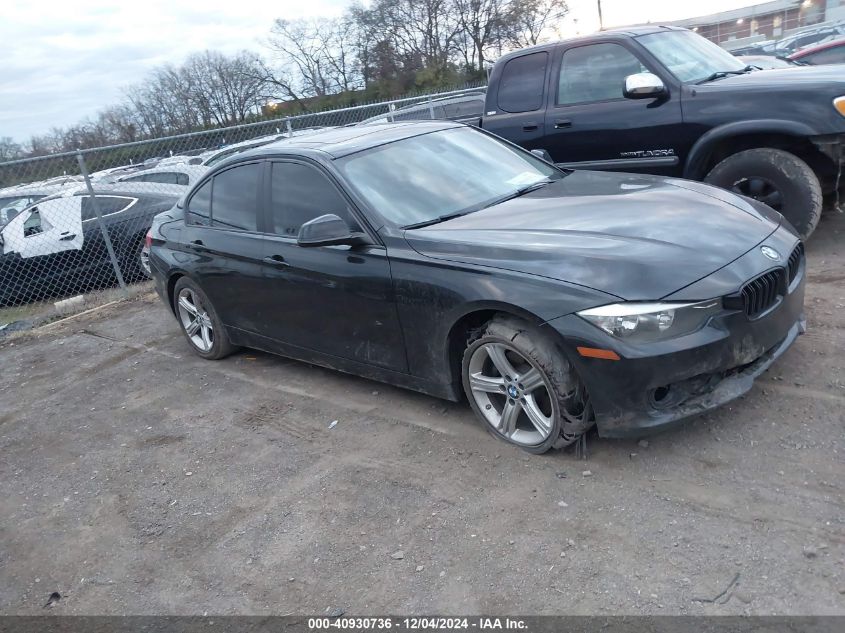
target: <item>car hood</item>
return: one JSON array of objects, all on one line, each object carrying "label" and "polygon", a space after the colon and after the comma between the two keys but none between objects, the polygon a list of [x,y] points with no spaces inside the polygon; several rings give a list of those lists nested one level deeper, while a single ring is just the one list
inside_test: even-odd
[{"label": "car hood", "polygon": [[808,66],[799,66],[751,72],[739,75],[731,75],[703,85],[723,88],[745,86],[773,87],[784,86],[795,87],[796,84],[816,84],[835,83],[841,86],[845,86],[845,65],[832,65]]},{"label": "car hood", "polygon": [[561,180],[536,191],[480,211],[425,228],[405,231],[405,238],[416,251],[428,257],[543,276],[588,287],[629,300],[658,300],[722,268],[767,238],[780,225],[780,215],[768,208],[722,190],[698,183],[651,176],[574,171]]}]

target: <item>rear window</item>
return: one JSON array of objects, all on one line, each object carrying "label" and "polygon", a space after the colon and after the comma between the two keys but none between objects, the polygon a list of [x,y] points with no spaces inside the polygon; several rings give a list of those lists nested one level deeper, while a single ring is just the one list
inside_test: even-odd
[{"label": "rear window", "polygon": [[545,80],[545,74],[548,58],[548,52],[539,52],[518,57],[510,60],[506,63],[500,79],[497,100],[499,109],[508,112],[516,113],[537,110],[542,106]]}]

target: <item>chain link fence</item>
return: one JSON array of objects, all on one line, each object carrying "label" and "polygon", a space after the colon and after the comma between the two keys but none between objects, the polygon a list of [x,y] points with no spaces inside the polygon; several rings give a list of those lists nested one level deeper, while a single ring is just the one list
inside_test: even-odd
[{"label": "chain link fence", "polygon": [[[477,124],[483,111],[484,91],[482,87],[412,97],[316,113],[271,119],[260,122],[105,147],[0,163],[0,335],[12,325],[25,326],[111,299],[132,294],[150,278],[146,237],[154,216],[171,208],[208,170],[232,155],[267,143],[316,134],[332,126],[365,125],[370,122],[445,118]],[[265,107],[265,115],[273,113],[273,105]]]}]

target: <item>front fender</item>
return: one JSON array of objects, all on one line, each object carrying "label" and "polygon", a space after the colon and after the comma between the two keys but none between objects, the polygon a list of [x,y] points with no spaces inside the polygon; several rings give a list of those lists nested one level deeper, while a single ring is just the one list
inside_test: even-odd
[{"label": "front fender", "polygon": [[715,127],[703,134],[693,146],[687,158],[684,170],[684,178],[695,180],[704,179],[707,160],[714,147],[720,142],[728,138],[751,134],[764,134],[768,133],[791,136],[804,139],[818,135],[818,132],[805,123],[791,120],[771,119],[761,119],[757,120],[748,120],[729,123]]}]

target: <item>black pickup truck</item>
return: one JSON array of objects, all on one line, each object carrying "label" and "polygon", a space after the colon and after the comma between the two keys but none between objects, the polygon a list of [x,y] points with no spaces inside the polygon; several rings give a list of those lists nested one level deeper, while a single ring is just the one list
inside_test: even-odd
[{"label": "black pickup truck", "polygon": [[594,35],[524,49],[504,56],[492,68],[481,127],[528,149],[545,151],[556,164],[571,168],[643,172],[699,180],[729,189],[761,201],[781,212],[805,238],[815,229],[823,206],[823,196],[834,197],[839,189],[845,138],[845,66],[803,67],[761,71],[747,65],[693,31],[671,27],[649,26],[602,32]]}]

